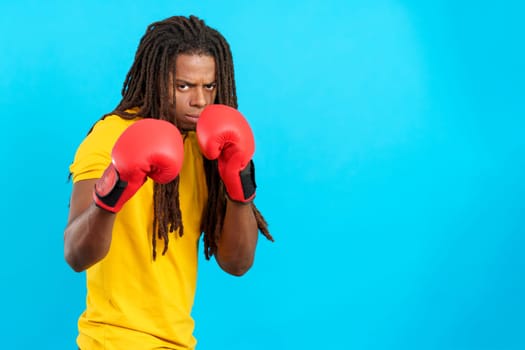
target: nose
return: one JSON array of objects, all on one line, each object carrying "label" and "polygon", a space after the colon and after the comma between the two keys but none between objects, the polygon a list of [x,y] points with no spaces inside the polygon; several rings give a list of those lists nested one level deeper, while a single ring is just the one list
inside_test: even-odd
[{"label": "nose", "polygon": [[199,87],[194,89],[191,99],[190,104],[191,102],[191,106],[201,108],[205,107],[207,103],[206,98],[205,91],[201,88]]}]

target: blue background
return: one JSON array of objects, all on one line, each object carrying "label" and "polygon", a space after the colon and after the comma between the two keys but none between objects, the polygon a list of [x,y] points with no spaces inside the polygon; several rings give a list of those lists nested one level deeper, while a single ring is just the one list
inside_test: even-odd
[{"label": "blue background", "polygon": [[276,243],[260,240],[255,267],[241,279],[222,273],[215,263],[202,259],[194,312],[199,349],[525,349],[525,230],[524,43],[523,6],[516,2],[454,1],[332,1],[328,0],[274,1],[30,1],[2,1],[0,7],[0,130],[2,201],[1,308],[0,329],[3,349],[74,349],[76,321],[84,306],[84,275],[72,272],[63,260],[63,232],[66,222],[71,184],[67,182],[68,168],[75,150],[93,122],[118,104],[120,89],[139,41],[148,23],[174,15],[198,14],[227,37],[234,53],[240,110],[249,118],[256,135],[259,191],[256,202],[270,223]]}]

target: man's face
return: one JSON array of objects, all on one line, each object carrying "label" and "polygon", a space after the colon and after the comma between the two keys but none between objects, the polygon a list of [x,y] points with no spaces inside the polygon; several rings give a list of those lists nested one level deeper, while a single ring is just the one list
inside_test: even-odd
[{"label": "man's face", "polygon": [[213,56],[192,54],[181,54],[176,58],[175,69],[175,116],[178,127],[182,130],[195,130],[198,118],[204,107],[211,104],[215,101],[217,86],[215,61]]}]

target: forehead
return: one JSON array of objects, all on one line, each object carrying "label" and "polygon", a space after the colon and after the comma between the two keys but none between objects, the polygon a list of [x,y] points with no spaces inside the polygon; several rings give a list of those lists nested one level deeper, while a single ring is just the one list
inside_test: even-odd
[{"label": "forehead", "polygon": [[216,75],[216,65],[215,60],[212,56],[199,54],[179,54],[176,59],[175,64],[175,78],[189,82],[214,82]]}]

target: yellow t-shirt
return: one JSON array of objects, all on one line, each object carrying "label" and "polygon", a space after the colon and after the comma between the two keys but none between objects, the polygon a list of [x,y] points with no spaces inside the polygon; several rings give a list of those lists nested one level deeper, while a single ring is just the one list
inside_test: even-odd
[{"label": "yellow t-shirt", "polygon": [[[164,240],[157,240],[157,259],[152,261],[153,183],[150,178],[123,207],[116,217],[110,249],[106,257],[87,270],[87,305],[78,322],[79,332],[77,343],[82,350],[105,349],[109,350],[158,349],[193,349],[197,343],[193,335],[194,323],[191,313],[196,287],[198,246],[201,218],[207,198],[207,189],[201,154],[194,132],[189,132],[184,139],[184,161],[180,176],[179,195],[184,231],[183,238],[171,232],[168,250],[165,255],[161,254],[164,244]],[[80,145],[70,168],[74,182],[87,179],[99,178],[111,161],[111,149],[122,132],[136,120],[128,120],[115,116],[109,116],[96,124],[92,131]]]}]

